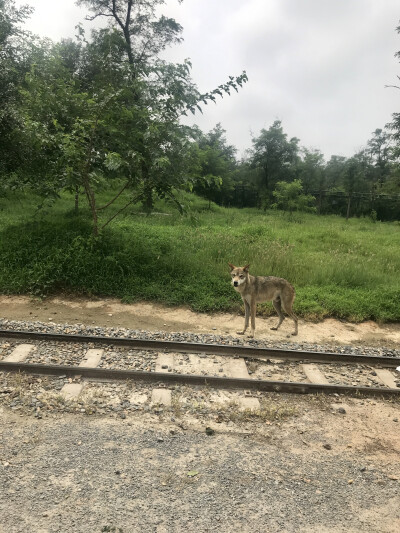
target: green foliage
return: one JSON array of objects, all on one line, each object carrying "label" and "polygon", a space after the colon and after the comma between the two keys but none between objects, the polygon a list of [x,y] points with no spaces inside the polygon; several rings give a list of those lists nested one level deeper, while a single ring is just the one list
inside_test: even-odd
[{"label": "green foliage", "polygon": [[9,188],[13,188],[18,178],[15,171],[20,161],[20,153],[21,141],[17,133],[21,127],[20,108],[21,101],[19,93],[19,87],[23,82],[25,74],[29,68],[33,53],[33,39],[28,32],[24,31],[22,25],[32,12],[32,8],[25,6],[17,8],[13,0],[0,0],[0,155],[0,194]]},{"label": "green foliage", "polygon": [[233,188],[233,175],[237,167],[237,163],[235,158],[236,150],[233,146],[226,143],[225,131],[221,126],[221,124],[217,124],[209,133],[205,135],[196,127],[192,130],[196,141],[198,162],[197,167],[192,169],[192,176],[194,179],[194,192],[209,200],[209,206],[211,206],[211,201],[223,204],[228,201],[230,195]]},{"label": "green foliage", "polygon": [[[122,191],[130,191],[130,197],[121,212],[132,204],[141,202],[149,212],[156,198],[172,198],[180,209],[173,191],[188,185],[195,152],[190,128],[180,125],[179,117],[189,111],[201,110],[201,106],[242,86],[248,80],[245,72],[236,77],[230,76],[227,82],[208,93],[200,94],[190,77],[191,63],[173,64],[159,59],[159,55],[167,46],[180,42],[181,26],[172,19],[158,14],[157,8],[165,2],[158,0],[141,1],[82,0],[79,4],[87,6],[93,15],[87,18],[106,17],[110,23],[107,27],[92,31],[91,38],[87,39],[81,25],[78,29],[79,41],[64,40],[59,43],[42,42],[29,66],[29,72],[19,87],[21,126],[13,130],[20,140],[20,160],[14,174],[20,185],[29,183],[38,193],[47,198],[56,197],[65,190],[85,193],[95,235],[119,214],[115,213],[99,227],[100,213],[114,203],[120,193],[106,205],[97,204],[97,194],[106,184],[110,186],[115,179],[124,179]],[[216,175],[213,183],[218,183],[220,178]]]},{"label": "green foliage", "polygon": [[272,193],[278,181],[291,181],[295,174],[295,170],[298,159],[299,144],[299,139],[295,138],[287,139],[287,134],[283,134],[283,129],[280,121],[276,120],[268,130],[262,129],[259,137],[253,139],[253,149],[250,157],[251,165],[258,170],[260,178],[260,186],[265,190],[267,202],[272,198]]},{"label": "green foliage", "polygon": [[316,208],[312,205],[315,201],[315,197],[303,194],[303,188],[301,180],[297,179],[290,183],[284,182],[278,182],[276,185],[276,189],[272,192],[276,202],[270,207],[280,209],[291,212],[295,211],[316,212]]}]

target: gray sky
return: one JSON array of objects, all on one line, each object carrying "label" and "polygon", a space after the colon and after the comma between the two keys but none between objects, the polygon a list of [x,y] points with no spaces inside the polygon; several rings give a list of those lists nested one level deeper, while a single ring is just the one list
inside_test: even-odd
[{"label": "gray sky", "polygon": [[[400,90],[383,87],[387,84],[396,84],[400,69],[400,62],[393,56],[400,48],[400,35],[394,30],[400,23],[400,5],[398,0],[185,0],[180,6],[177,0],[168,0],[163,12],[174,17],[183,27],[184,42],[167,53],[168,58],[176,62],[190,57],[193,65],[192,76],[200,91],[205,92],[246,70],[250,81],[237,93],[204,107],[204,114],[189,120],[207,131],[220,121],[227,133],[227,140],[239,149],[239,154],[251,146],[251,135],[257,136],[262,128],[267,128],[277,119],[281,119],[285,133],[299,138],[301,146],[320,149],[328,160],[332,154],[350,156],[365,145],[374,129],[386,126],[394,112],[399,112]],[[27,25],[32,32],[55,39],[74,36],[76,24],[84,19],[85,11],[76,7],[73,0],[24,0],[16,3],[27,3],[35,7],[35,13]]]}]

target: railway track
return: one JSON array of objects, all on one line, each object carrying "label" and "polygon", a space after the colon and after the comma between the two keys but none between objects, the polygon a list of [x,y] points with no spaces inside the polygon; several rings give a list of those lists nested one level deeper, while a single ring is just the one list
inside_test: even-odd
[{"label": "railway track", "polygon": [[[244,391],[248,394],[266,391],[273,392],[306,394],[313,393],[361,394],[371,396],[400,396],[400,373],[396,370],[400,365],[400,357],[392,357],[274,349],[216,344],[209,344],[115,337],[95,336],[8,330],[0,330],[0,338],[15,344],[11,352],[0,359],[0,371],[53,376],[63,376],[73,381],[62,388],[67,398],[79,395],[83,388],[85,380],[110,381],[130,380],[154,385],[153,400],[168,404],[167,387],[176,384],[208,386],[213,389]],[[68,345],[84,346],[81,355],[68,364],[46,364],[36,362],[40,346],[64,346],[64,353],[68,354]],[[149,361],[148,370],[136,370],[132,368],[138,363],[144,352]],[[252,408],[257,408],[257,401],[246,404]],[[264,379],[268,377],[274,378],[278,372],[280,379]],[[116,347],[123,351],[119,354],[115,352]],[[281,379],[289,374],[290,380]],[[125,354],[128,349],[131,360]]]}]

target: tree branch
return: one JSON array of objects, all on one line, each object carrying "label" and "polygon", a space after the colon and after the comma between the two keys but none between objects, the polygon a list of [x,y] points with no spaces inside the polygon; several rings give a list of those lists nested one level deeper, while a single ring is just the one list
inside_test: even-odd
[{"label": "tree branch", "polygon": [[128,28],[130,24],[130,18],[133,1],[134,0],[129,0],[128,2],[128,6],[126,19],[125,26]]},{"label": "tree branch", "polygon": [[96,211],[98,211],[106,208],[116,201],[116,200],[128,186],[129,184],[129,182],[127,182],[123,187],[119,193],[109,202],[103,206],[95,208],[98,210]]},{"label": "tree branch", "polygon": [[112,14],[119,25],[125,34],[126,28],[122,22],[120,18],[117,13],[116,8],[116,0],[113,0],[112,2],[113,6],[111,10]]},{"label": "tree branch", "polygon": [[118,211],[105,223],[101,226],[101,229],[103,229],[117,216],[130,205],[137,202],[141,198],[142,194],[143,193],[140,193],[130,201],[122,208]]},{"label": "tree branch", "polygon": [[98,17],[102,16],[109,17],[113,17],[113,15],[111,14],[109,14],[101,12],[97,14],[92,16],[87,15],[85,18],[85,20],[89,21],[93,21],[94,20]]}]

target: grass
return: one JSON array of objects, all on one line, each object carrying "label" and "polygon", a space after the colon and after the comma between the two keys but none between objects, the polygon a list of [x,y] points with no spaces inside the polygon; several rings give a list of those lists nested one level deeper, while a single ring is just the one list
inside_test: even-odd
[{"label": "grass", "polygon": [[[298,214],[290,218],[283,212],[248,209],[226,209],[213,205],[209,211],[207,202],[187,193],[183,195],[183,202],[191,205],[187,215],[182,217],[169,204],[158,202],[154,216],[144,216],[139,206],[128,209],[119,217],[96,239],[92,237],[90,221],[83,206],[78,217],[73,214],[73,197],[65,193],[51,208],[36,210],[39,199],[32,195],[18,193],[0,199],[0,292],[8,294],[31,294],[40,296],[58,293],[116,297],[128,302],[136,300],[154,300],[170,305],[187,305],[197,312],[229,311],[241,308],[240,298],[230,287],[228,261],[240,265],[251,263],[251,273],[258,275],[274,275],[288,279],[296,288],[295,312],[300,316],[315,320],[330,316],[355,321],[372,319],[384,322],[400,320],[400,223],[375,223],[367,218],[345,220],[339,217]],[[259,306],[259,312],[266,315],[275,313],[269,303]],[[106,203],[111,197],[111,191],[102,193],[101,202]],[[118,209],[123,201],[122,196],[113,208]]]}]

